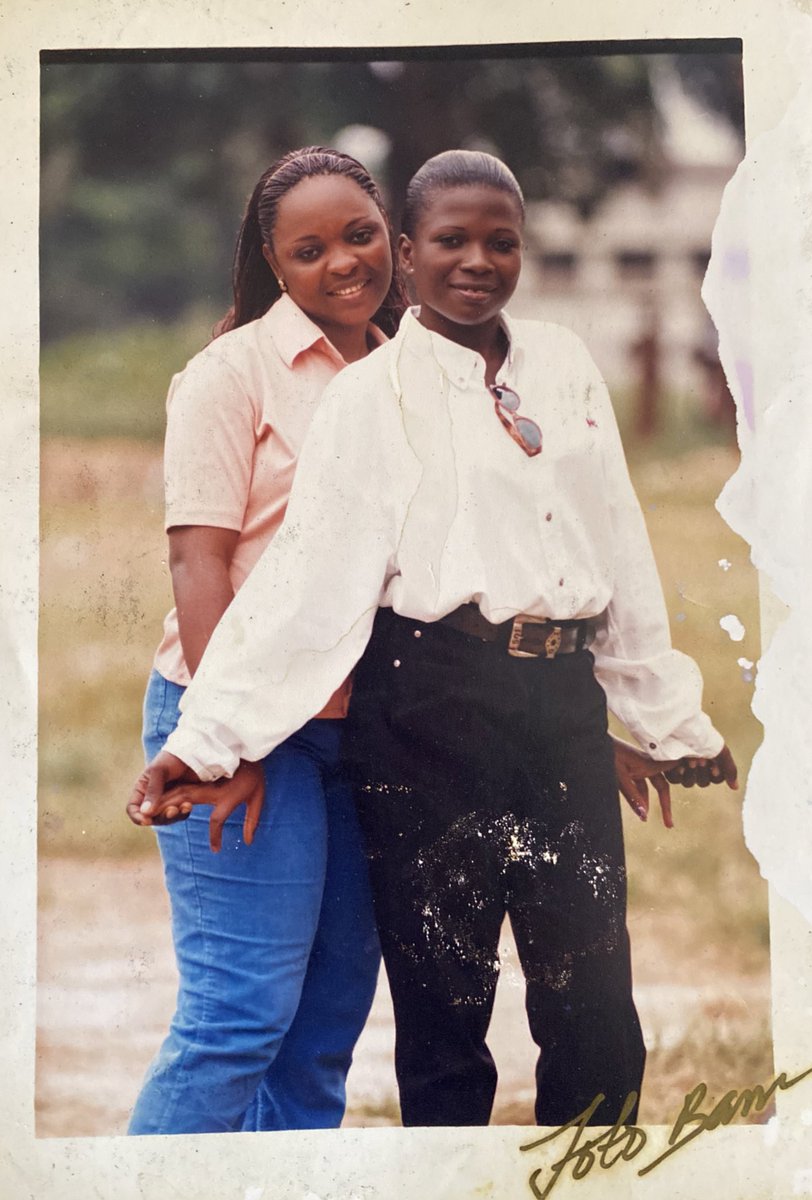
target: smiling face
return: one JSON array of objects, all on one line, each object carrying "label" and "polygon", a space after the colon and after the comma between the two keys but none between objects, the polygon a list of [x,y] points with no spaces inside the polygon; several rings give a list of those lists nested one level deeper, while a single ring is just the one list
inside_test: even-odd
[{"label": "smiling face", "polygon": [[364,327],[380,306],[389,289],[392,273],[392,260],[388,229],[376,204],[353,179],[339,175],[322,175],[304,178],[287,192],[279,202],[273,233],[273,245],[263,247],[264,256],[277,276],[284,280],[291,299],[336,343],[343,332]]},{"label": "smiling face", "polygon": [[496,187],[476,184],[439,189],[429,194],[411,238],[401,234],[400,252],[404,268],[413,280],[420,306],[420,321],[427,327],[453,340],[467,343],[473,327],[498,324],[500,312],[515,290],[520,271],[523,223],[520,205],[514,196]]}]

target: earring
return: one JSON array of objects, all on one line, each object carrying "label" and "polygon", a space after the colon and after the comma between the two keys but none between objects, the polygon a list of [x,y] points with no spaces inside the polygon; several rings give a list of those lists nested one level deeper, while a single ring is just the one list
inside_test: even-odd
[{"label": "earring", "polygon": [[277,282],[281,292],[286,293],[288,289],[286,284],[283,279],[278,277]]}]

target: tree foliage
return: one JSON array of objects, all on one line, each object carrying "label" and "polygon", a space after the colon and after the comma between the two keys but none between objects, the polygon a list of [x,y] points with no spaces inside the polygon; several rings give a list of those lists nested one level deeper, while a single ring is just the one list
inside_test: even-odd
[{"label": "tree foliage", "polygon": [[[262,169],[296,144],[331,144],[348,125],[371,126],[385,133],[391,147],[382,180],[396,217],[408,177],[429,155],[453,146],[485,147],[507,159],[530,198],[557,197],[588,213],[619,179],[635,176],[654,185],[663,168],[660,120],[654,101],[646,56],[593,55],[475,58],[448,53],[380,65],[361,61],[84,61],[46,63],[42,76],[42,178],[41,201],[42,329],[45,340],[86,328],[108,329],[136,317],[172,318],[193,304],[226,307],[232,250],[245,199]],[[687,87],[737,127],[741,127],[740,59],[734,54],[676,55],[675,59]]]}]

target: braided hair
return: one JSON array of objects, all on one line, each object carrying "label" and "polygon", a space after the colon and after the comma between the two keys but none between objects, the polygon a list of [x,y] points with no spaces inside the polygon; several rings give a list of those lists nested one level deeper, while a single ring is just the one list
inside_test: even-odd
[{"label": "braided hair", "polygon": [[281,294],[276,277],[263,256],[263,245],[271,246],[280,200],[303,179],[325,175],[341,175],[353,180],[374,202],[385,222],[392,250],[393,276],[389,290],[373,320],[388,337],[395,333],[408,301],[400,272],[392,228],[377,185],[361,163],[350,155],[326,147],[310,146],[290,151],[267,169],[259,179],[249,200],[237,239],[232,272],[233,306],[215,328],[214,336],[239,327],[263,315]]}]

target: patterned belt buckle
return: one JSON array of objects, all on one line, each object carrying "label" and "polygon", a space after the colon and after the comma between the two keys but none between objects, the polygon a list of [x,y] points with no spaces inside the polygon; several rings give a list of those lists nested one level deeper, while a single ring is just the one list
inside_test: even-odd
[{"label": "patterned belt buckle", "polygon": [[[528,624],[543,625],[548,625],[549,621],[545,618],[529,616],[519,616],[514,619],[508,645],[508,654],[514,657],[531,658],[539,658],[541,653],[521,650],[520,648],[523,636],[523,627]],[[547,658],[554,658],[561,644],[561,630],[560,626],[555,626],[544,642],[544,653]]]}]

